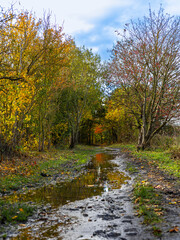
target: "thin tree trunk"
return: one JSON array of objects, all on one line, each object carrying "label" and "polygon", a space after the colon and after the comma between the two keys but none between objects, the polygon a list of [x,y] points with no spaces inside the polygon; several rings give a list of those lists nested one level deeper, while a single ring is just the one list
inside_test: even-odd
[{"label": "thin tree trunk", "polygon": [[49,120],[48,123],[48,151],[50,149],[51,143],[51,138],[50,125]]},{"label": "thin tree trunk", "polygon": [[44,149],[45,143],[45,136],[44,125],[42,121],[42,144],[41,151],[44,151],[45,147]]},{"label": "thin tree trunk", "polygon": [[42,151],[41,146],[41,118],[40,107],[39,109],[39,151]]},{"label": "thin tree trunk", "polygon": [[75,144],[75,135],[73,131],[71,134],[71,135],[69,148],[72,149],[74,148]]}]

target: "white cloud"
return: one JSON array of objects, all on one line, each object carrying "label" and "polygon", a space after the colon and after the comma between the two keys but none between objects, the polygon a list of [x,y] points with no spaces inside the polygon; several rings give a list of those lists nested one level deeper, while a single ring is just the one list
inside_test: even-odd
[{"label": "white cloud", "polygon": [[180,1],[178,0],[168,0],[164,1],[166,2],[166,9],[165,7],[166,12],[171,14],[172,15],[180,15]]},{"label": "white cloud", "polygon": [[118,29],[115,27],[109,26],[105,26],[103,30],[104,30],[105,33],[113,38],[117,36],[116,32],[114,32]]},{"label": "white cloud", "polygon": [[100,36],[96,34],[91,36],[90,35],[89,41],[93,43],[94,42],[95,42],[100,39]]},{"label": "white cloud", "polygon": [[[107,53],[105,54],[106,50],[111,47],[118,38],[117,34],[114,31],[118,29],[122,34],[124,24],[128,22],[131,19],[141,18],[145,15],[148,15],[149,4],[150,2],[152,10],[158,11],[161,2],[165,12],[172,14],[180,14],[180,0],[111,0],[0,0],[0,5],[3,7],[9,7],[12,1],[16,2],[15,8],[22,8],[35,12],[37,17],[42,17],[44,10],[52,12],[52,23],[56,22],[57,24],[62,25],[63,23],[65,33],[73,36],[78,45],[84,45],[91,49],[95,52],[100,51],[98,52],[106,58]],[[19,1],[21,2],[21,7],[18,5]],[[56,19],[53,19],[54,15]]]},{"label": "white cloud", "polygon": [[[16,8],[23,8],[34,11],[38,17],[42,17],[44,10],[48,11],[49,9],[52,13],[52,15],[56,17],[56,21],[60,26],[64,21],[64,29],[66,33],[73,34],[76,32],[84,31],[88,31],[93,28],[92,21],[106,15],[108,12],[117,7],[124,6],[128,6],[132,4],[133,0],[125,0],[127,1],[121,0],[22,0],[16,1],[14,0]],[[5,7],[10,6],[11,1],[1,0],[0,5]],[[21,7],[20,7],[19,2],[21,3]]]},{"label": "white cloud", "polygon": [[74,15],[71,19],[67,19],[65,20],[63,25],[65,30],[65,32],[72,34],[76,33],[81,32],[81,31],[86,32],[90,30],[94,27],[94,25],[86,21],[75,16]]}]

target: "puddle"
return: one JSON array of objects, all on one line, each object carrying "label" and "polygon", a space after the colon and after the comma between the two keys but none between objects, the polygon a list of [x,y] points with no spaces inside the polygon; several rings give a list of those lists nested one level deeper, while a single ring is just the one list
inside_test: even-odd
[{"label": "puddle", "polygon": [[[52,185],[45,186],[36,190],[32,190],[25,194],[21,194],[16,196],[16,200],[29,201],[37,203],[43,205],[50,204],[52,208],[52,212],[56,213],[59,207],[73,201],[80,200],[95,196],[100,195],[104,192],[107,192],[112,189],[122,188],[120,187],[130,178],[124,175],[126,174],[120,172],[116,170],[116,165],[110,161],[116,157],[112,154],[108,153],[99,153],[94,156],[86,168],[84,173],[77,178],[69,182],[59,183]],[[43,223],[38,229],[38,231],[42,231],[42,233],[38,232],[39,237],[41,238],[33,236],[33,229],[29,228],[30,227],[21,230],[21,235],[11,238],[15,240],[20,239],[53,239],[58,232],[54,230],[60,228],[58,227],[64,223],[61,223],[67,219],[60,221],[60,217],[57,222],[51,215],[52,218],[48,218],[48,222],[45,227]],[[38,222],[40,220],[34,220]]]}]

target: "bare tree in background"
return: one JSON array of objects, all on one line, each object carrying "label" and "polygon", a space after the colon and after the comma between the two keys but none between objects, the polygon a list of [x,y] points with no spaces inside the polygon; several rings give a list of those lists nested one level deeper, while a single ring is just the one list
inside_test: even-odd
[{"label": "bare tree in background", "polygon": [[149,9],[149,16],[137,21],[131,21],[130,24],[126,24],[123,35],[118,32],[120,36],[120,40],[117,42],[112,51],[112,59],[109,63],[108,70],[108,82],[122,89],[123,93],[121,104],[122,104],[126,107],[130,117],[135,116],[136,121],[135,123],[139,130],[138,149],[144,149],[150,142],[154,135],[158,133],[168,122],[178,117],[180,105],[179,97],[180,69],[180,18],[165,14],[161,6],[157,14]]}]

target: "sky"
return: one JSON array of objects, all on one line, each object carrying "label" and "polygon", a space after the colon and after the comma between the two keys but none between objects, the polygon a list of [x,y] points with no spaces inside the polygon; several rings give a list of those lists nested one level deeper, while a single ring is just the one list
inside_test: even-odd
[{"label": "sky", "polygon": [[152,10],[157,12],[161,5],[161,3],[166,12],[172,15],[180,15],[180,0],[19,0],[0,0],[0,6],[4,8],[10,7],[13,2],[14,8],[23,9],[34,12],[37,17],[42,17],[44,12],[51,12],[52,18],[52,23],[55,23],[63,27],[66,34],[71,36],[75,41],[77,46],[84,46],[91,49],[94,53],[98,53],[101,57],[102,60],[109,60],[110,52],[117,39],[115,31],[118,30],[123,29],[124,24],[128,23],[132,19],[142,18],[143,16],[148,15],[149,7],[150,5]]}]

